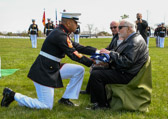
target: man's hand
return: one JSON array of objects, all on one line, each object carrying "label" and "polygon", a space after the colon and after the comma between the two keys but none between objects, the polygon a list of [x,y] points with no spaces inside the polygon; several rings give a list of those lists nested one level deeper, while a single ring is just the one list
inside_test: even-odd
[{"label": "man's hand", "polygon": [[104,62],[101,62],[97,64],[93,64],[90,68],[89,72],[91,73],[93,69],[98,69],[96,70],[104,69],[108,69],[109,68],[109,64]]},{"label": "man's hand", "polygon": [[101,53],[111,54],[110,53],[110,51],[105,49],[101,49],[100,52]]},{"label": "man's hand", "polygon": [[136,20],[136,24],[140,23],[139,22],[139,20]]},{"label": "man's hand", "polygon": [[109,67],[109,64],[104,62],[99,62],[99,63],[94,65],[94,67],[105,67],[105,68]]},{"label": "man's hand", "polygon": [[142,23],[142,19],[138,19],[140,20],[136,20],[136,24],[141,23]]}]

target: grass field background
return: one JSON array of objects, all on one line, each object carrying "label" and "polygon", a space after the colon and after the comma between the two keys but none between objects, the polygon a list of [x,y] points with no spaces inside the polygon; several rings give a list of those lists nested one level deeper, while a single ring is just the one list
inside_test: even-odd
[{"label": "grass field background", "polygon": [[[65,89],[66,88],[55,89],[54,102],[54,106],[52,110],[43,110],[31,109],[24,107],[19,107],[16,101],[11,104],[8,108],[0,107],[0,119],[167,119],[168,117],[168,57],[168,38],[165,39],[165,48],[157,48],[155,43],[155,39],[151,37],[149,48],[149,55],[151,56],[152,66],[152,81],[153,85],[152,100],[151,104],[149,107],[149,112],[147,113],[136,112],[122,111],[113,112],[110,110],[103,110],[89,111],[84,108],[90,103],[90,97],[87,95],[80,95],[78,100],[71,100],[75,103],[81,105],[78,107],[69,107],[58,104],[58,100],[62,97]],[[36,98],[36,93],[35,88],[32,81],[26,77],[32,64],[38,55],[40,51],[42,43],[43,43],[44,39],[38,39],[38,48],[32,50],[30,40],[26,39],[0,39],[0,46],[1,68],[4,69],[21,69],[12,75],[0,78],[0,101],[2,98],[2,92],[4,87],[8,87],[12,89],[17,92],[24,94],[33,98]],[[110,43],[111,39],[101,39],[80,39],[80,44],[85,45],[93,46],[99,49],[104,48]],[[81,89],[85,89],[89,76],[89,68],[82,65],[85,69],[84,81]],[[66,56],[62,61],[63,62],[80,64],[73,61]],[[63,80],[64,88],[68,84],[69,80]]]}]

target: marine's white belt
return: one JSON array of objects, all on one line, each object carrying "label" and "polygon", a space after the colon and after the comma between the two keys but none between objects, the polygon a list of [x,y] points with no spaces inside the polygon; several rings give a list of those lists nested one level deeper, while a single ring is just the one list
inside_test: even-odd
[{"label": "marine's white belt", "polygon": [[40,55],[44,56],[45,57],[54,61],[59,62],[61,61],[61,58],[56,57],[45,52],[41,51],[40,50]]},{"label": "marine's white belt", "polygon": [[32,29],[29,31],[36,31],[37,33],[37,30],[36,29]]},{"label": "marine's white belt", "polygon": [[45,29],[50,31],[54,29]]}]

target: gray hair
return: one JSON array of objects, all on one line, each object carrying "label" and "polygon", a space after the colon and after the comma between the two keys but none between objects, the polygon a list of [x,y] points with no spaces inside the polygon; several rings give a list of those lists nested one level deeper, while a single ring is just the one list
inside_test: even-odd
[{"label": "gray hair", "polygon": [[129,19],[125,19],[121,21],[124,21],[124,25],[127,26],[128,26],[133,30],[131,31],[136,32],[136,26],[135,22]]}]

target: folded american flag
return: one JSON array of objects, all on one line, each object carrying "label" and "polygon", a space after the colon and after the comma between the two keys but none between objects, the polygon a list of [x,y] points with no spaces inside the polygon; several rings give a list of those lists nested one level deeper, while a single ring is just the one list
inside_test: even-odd
[{"label": "folded american flag", "polygon": [[110,56],[108,54],[104,53],[102,54],[93,54],[90,58],[94,59],[95,60],[99,60],[99,61],[108,63],[110,59]]}]

